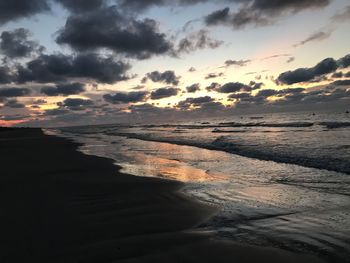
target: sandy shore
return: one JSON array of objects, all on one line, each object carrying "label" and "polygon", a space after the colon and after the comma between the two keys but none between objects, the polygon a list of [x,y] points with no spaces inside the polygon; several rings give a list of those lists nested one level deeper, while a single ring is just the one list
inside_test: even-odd
[{"label": "sandy shore", "polygon": [[92,156],[88,156],[76,151],[78,145],[61,138],[44,135],[40,129],[17,129],[9,130],[0,128],[0,150],[1,164],[0,177],[1,231],[0,262],[135,262],[320,262],[318,259],[309,256],[293,254],[282,250],[247,246],[231,242],[217,241],[208,233],[194,233],[191,229],[215,213],[217,208],[207,206],[190,199],[179,192],[183,184],[159,179],[137,177],[120,173],[111,160]]}]

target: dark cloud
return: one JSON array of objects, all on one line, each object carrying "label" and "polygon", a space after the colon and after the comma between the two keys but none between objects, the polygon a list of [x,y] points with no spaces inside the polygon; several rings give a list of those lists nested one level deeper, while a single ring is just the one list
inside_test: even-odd
[{"label": "dark cloud", "polygon": [[154,71],[146,74],[142,81],[143,83],[147,82],[148,79],[154,82],[160,82],[168,84],[177,86],[179,83],[179,81],[180,77],[176,76],[175,72],[170,70],[164,72]]},{"label": "dark cloud", "polygon": [[209,96],[203,96],[205,97],[189,98],[185,99],[187,100],[181,101],[177,104],[177,107],[183,109],[187,109],[191,107],[192,106],[198,107],[199,106],[206,103],[212,102],[215,100]]},{"label": "dark cloud", "polygon": [[30,94],[31,93],[30,89],[26,88],[0,88],[0,98],[4,98],[21,97],[26,96]]},{"label": "dark cloud", "polygon": [[[255,90],[260,89],[264,86],[264,83],[260,82],[251,81],[249,84],[249,85],[251,88],[251,90]],[[249,89],[246,89],[246,91],[249,91]]]},{"label": "dark cloud", "polygon": [[[269,89],[261,90],[254,96],[250,93],[242,92],[244,93],[237,93],[229,95],[229,99],[236,101],[236,107],[240,107],[244,106],[245,107],[249,105],[270,105],[274,104],[277,105],[290,104],[290,103],[302,100],[305,96],[305,88],[287,88],[289,89],[279,90]],[[274,101],[269,101],[268,98],[273,96],[279,98]]]},{"label": "dark cloud", "polygon": [[212,83],[208,86],[206,88],[207,91],[211,91],[219,89],[221,86],[219,83],[215,82]]},{"label": "dark cloud", "polygon": [[227,97],[230,99],[242,99],[240,100],[250,98],[252,97],[251,93],[247,93],[246,92],[242,93],[237,93],[231,94]]},{"label": "dark cloud", "polygon": [[285,94],[285,96],[281,96],[281,99],[274,102],[273,104],[276,105],[282,106],[304,104],[320,104],[334,102],[340,102],[345,100],[349,100],[350,91],[345,89],[332,87],[333,86],[327,86],[327,87],[320,89],[308,92],[307,91],[301,92],[290,92]]},{"label": "dark cloud", "polygon": [[47,102],[47,101],[42,99],[38,99],[32,102],[33,105],[40,105],[48,103]]},{"label": "dark cloud", "polygon": [[42,12],[44,11],[48,11],[50,8],[47,0],[0,0],[0,25],[4,24],[13,20],[15,20],[26,17],[29,17]]},{"label": "dark cloud", "polygon": [[139,10],[144,10],[153,6],[161,6],[166,4],[166,1],[164,0],[142,0],[144,1],[136,0],[119,0],[119,5],[123,8],[130,10],[136,10],[141,11]]},{"label": "dark cloud", "polygon": [[17,115],[5,116],[0,115],[0,120],[7,121],[20,121],[28,119],[29,116],[25,115],[21,115],[15,114]]},{"label": "dark cloud", "polygon": [[9,67],[4,66],[0,66],[0,84],[7,84],[13,82],[14,78]]},{"label": "dark cloud", "polygon": [[137,92],[121,93],[117,93],[113,95],[109,94],[104,95],[103,97],[105,100],[106,101],[113,104],[125,104],[130,103],[143,102],[147,99],[148,93],[148,92],[143,91],[139,91]]},{"label": "dark cloud", "polygon": [[44,117],[45,115],[48,116],[55,116],[64,115],[69,113],[69,110],[67,109],[61,108],[57,108],[59,109],[46,110],[44,113]]},{"label": "dark cloud", "polygon": [[66,84],[60,84],[54,87],[45,87],[41,89],[41,93],[42,93],[48,96],[66,96],[79,94],[83,92],[85,92],[85,85],[81,83],[70,83]]},{"label": "dark cloud", "polygon": [[334,75],[333,73],[331,77],[334,78],[342,78],[344,75],[344,73],[340,71],[339,72],[335,72]]},{"label": "dark cloud", "polygon": [[103,6],[105,0],[55,0],[64,6],[66,8],[72,12],[85,12],[97,9]]},{"label": "dark cloud", "polygon": [[248,0],[246,1],[238,0],[233,1],[236,2],[243,3],[237,12],[231,12],[229,7],[215,11],[205,17],[205,22],[207,26],[220,25],[224,25],[236,28],[242,28],[248,25],[259,26],[268,25],[275,22],[277,18],[283,15],[292,14],[299,12],[306,9],[315,8],[321,8],[327,6],[330,2],[330,0],[292,0],[280,1],[258,0]]},{"label": "dark cloud", "polygon": [[294,47],[298,47],[306,44],[310,42],[319,41],[325,40],[331,36],[332,32],[328,31],[330,32],[319,31],[319,32],[314,33],[305,39],[293,45]]},{"label": "dark cloud", "polygon": [[225,66],[228,67],[232,66],[243,67],[247,65],[247,64],[251,62],[251,60],[229,60],[225,61]]},{"label": "dark cloud", "polygon": [[186,87],[187,92],[190,93],[194,93],[198,91],[200,91],[200,84],[198,83],[196,83],[190,86]]},{"label": "dark cloud", "polygon": [[226,7],[226,8],[219,10],[217,10],[213,12],[205,17],[205,23],[208,25],[216,25],[224,23],[224,21],[225,21],[229,20],[230,16],[230,8]]},{"label": "dark cloud", "polygon": [[225,107],[221,102],[217,102],[214,101],[210,102],[204,103],[200,105],[200,111],[204,112],[213,113],[219,112],[225,109]]},{"label": "dark cloud", "polygon": [[347,55],[343,57],[338,60],[338,64],[340,68],[345,68],[350,67],[350,54]]},{"label": "dark cloud", "polygon": [[85,78],[94,80],[98,82],[112,84],[129,78],[125,75],[130,66],[122,61],[117,61],[111,57],[103,57],[93,53],[89,53],[87,54],[79,54],[75,56],[70,56],[61,54],[47,55],[41,55],[35,59],[30,61],[24,66],[18,66],[17,72],[16,82],[22,83],[29,82],[38,82],[43,83],[60,81],[64,81],[70,78]]},{"label": "dark cloud", "polygon": [[73,14],[68,18],[65,26],[59,32],[55,42],[62,44],[67,44],[76,50],[81,51],[100,49],[106,48],[114,51],[119,54],[124,54],[129,57],[135,57],[139,59],[145,59],[155,55],[165,54],[172,51],[172,44],[166,39],[166,35],[159,32],[157,22],[151,19],[137,20],[124,16],[119,11],[115,5],[110,7],[103,8],[84,14]]},{"label": "dark cloud", "polygon": [[30,33],[29,30],[23,28],[19,28],[12,31],[3,31],[0,37],[0,49],[1,53],[10,58],[14,58],[27,57],[35,53],[42,51],[44,47],[39,47],[38,43],[34,41],[29,40]]},{"label": "dark cloud", "polygon": [[225,75],[223,74],[225,73],[219,72],[221,73],[210,73],[205,76],[205,79],[210,79],[217,78]]},{"label": "dark cloud", "polygon": [[252,87],[239,82],[229,82],[231,83],[227,83],[215,90],[218,92],[221,93],[233,93],[241,91],[251,91],[252,89]]},{"label": "dark cloud", "polygon": [[170,97],[175,96],[179,93],[179,89],[178,88],[168,87],[164,87],[166,88],[161,88],[156,90],[151,93],[151,98],[152,100],[156,100]]},{"label": "dark cloud", "polygon": [[24,104],[19,102],[16,99],[13,99],[5,101],[4,106],[4,107],[15,108],[25,108],[25,105]]},{"label": "dark cloud", "polygon": [[197,32],[193,33],[186,37],[180,40],[176,52],[178,54],[185,53],[189,53],[197,50],[202,49],[208,48],[213,49],[217,48],[223,44],[223,41],[216,40],[212,38],[208,35],[208,31],[202,29]]},{"label": "dark cloud", "polygon": [[62,102],[56,104],[62,108],[65,108],[74,111],[79,111],[84,110],[88,107],[94,105],[94,103],[92,100],[76,98],[70,98],[66,99]]},{"label": "dark cloud", "polygon": [[145,10],[149,8],[158,6],[158,7],[167,5],[168,6],[184,6],[193,5],[198,3],[202,3],[209,2],[208,0],[117,0],[117,3],[118,1],[120,7],[130,11],[141,11]]},{"label": "dark cloud", "polygon": [[350,86],[350,79],[345,79],[347,80],[338,80],[333,82],[332,85],[339,86]]},{"label": "dark cloud", "polygon": [[277,95],[279,92],[279,91],[272,89],[267,89],[259,91],[256,95],[256,97],[263,97],[265,98]]},{"label": "dark cloud", "polygon": [[337,62],[337,61],[332,58],[327,58],[322,61],[315,66],[311,68],[300,68],[296,70],[292,71],[285,72],[279,75],[277,81],[282,84],[288,84],[288,85],[296,83],[312,81],[312,80],[325,74],[331,73],[335,71],[336,71],[339,66]]}]

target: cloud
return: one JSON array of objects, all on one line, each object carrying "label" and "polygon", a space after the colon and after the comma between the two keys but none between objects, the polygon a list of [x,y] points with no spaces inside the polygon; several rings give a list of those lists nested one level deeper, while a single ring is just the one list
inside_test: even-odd
[{"label": "cloud", "polygon": [[350,64],[350,57],[349,55],[343,58],[342,58],[337,61],[332,58],[327,58],[320,62],[312,68],[300,68],[293,71],[288,71],[283,73],[278,76],[277,82],[281,84],[288,84],[288,85],[296,83],[312,81],[317,77],[320,77],[326,74],[334,72],[340,67],[348,67]]},{"label": "cloud", "polygon": [[44,112],[44,117],[45,115],[48,116],[53,116],[64,115],[69,113],[69,110],[60,108],[57,109],[47,110]]},{"label": "cloud", "polygon": [[175,72],[170,70],[163,72],[155,71],[145,74],[147,75],[143,78],[142,83],[148,82],[147,81],[148,79],[154,82],[160,82],[168,84],[177,86],[179,83],[179,81],[180,77],[176,76]]},{"label": "cloud", "polygon": [[212,83],[208,86],[206,88],[207,91],[211,91],[219,89],[221,86],[219,83],[215,82]]},{"label": "cloud", "polygon": [[205,79],[210,79],[217,78],[225,75],[223,74],[225,73],[219,72],[221,73],[210,73],[205,76]]},{"label": "cloud", "polygon": [[229,7],[215,11],[208,15],[204,18],[205,24],[209,26],[222,25],[228,26],[237,29],[243,28],[249,25],[258,26],[265,26],[273,23],[281,16],[292,14],[311,8],[322,8],[326,6],[330,3],[330,0],[294,0],[278,1],[256,0],[249,0],[245,1],[239,0],[234,1],[242,4],[238,11],[234,12],[231,12]]},{"label": "cloud", "polygon": [[288,57],[292,56],[289,54],[274,54],[276,55],[271,55],[263,58],[261,59],[262,61],[267,60],[278,58]]},{"label": "cloud", "polygon": [[196,83],[190,86],[186,87],[187,92],[190,93],[194,93],[198,91],[200,91],[200,84],[198,83]]},{"label": "cloud", "polygon": [[78,111],[85,110],[87,106],[88,107],[94,105],[94,103],[93,101],[88,99],[72,98],[68,98],[61,102],[60,102],[56,104],[62,108],[65,108],[74,111]]},{"label": "cloud", "polygon": [[36,105],[40,105],[48,103],[47,102],[47,101],[42,99],[38,99],[32,102],[32,104]]},{"label": "cloud", "polygon": [[345,79],[347,80],[338,80],[333,82],[332,85],[339,86],[350,86],[350,79]]},{"label": "cloud", "polygon": [[226,60],[225,62],[225,66],[227,67],[234,66],[241,67],[248,66],[246,65],[252,61],[250,60]]},{"label": "cloud", "polygon": [[47,83],[49,82],[64,81],[71,78],[84,78],[94,80],[100,83],[105,83],[112,84],[129,78],[125,75],[128,69],[129,71],[130,65],[122,61],[118,61],[111,57],[105,57],[92,53],[79,54],[75,56],[69,56],[58,53],[53,55],[41,55],[35,59],[30,61],[24,66],[17,66],[16,82],[21,83],[32,82]]},{"label": "cloud", "polygon": [[288,58],[289,59],[285,62],[287,63],[289,63],[287,64],[291,63],[295,61],[295,57],[292,57]]},{"label": "cloud", "polygon": [[251,91],[252,89],[252,87],[239,82],[229,82],[231,83],[227,83],[215,90],[218,92],[221,93],[233,93],[241,91]]},{"label": "cloud", "polygon": [[12,82],[13,80],[13,74],[12,76],[11,72],[10,68],[9,68],[5,66],[0,66],[0,84],[7,84]]},{"label": "cloud", "polygon": [[54,87],[45,87],[41,89],[41,93],[42,93],[48,96],[64,96],[75,95],[85,92],[85,85],[81,83],[69,83],[65,84],[61,84],[57,85]]},{"label": "cloud", "polygon": [[26,88],[0,88],[0,99],[3,98],[21,97],[29,95],[31,93],[30,89]]},{"label": "cloud", "polygon": [[194,5],[198,3],[202,3],[209,2],[208,0],[119,0],[117,1],[119,4],[120,8],[124,8],[126,10],[138,12],[143,11],[149,8],[159,6],[157,7],[164,6],[185,6]]},{"label": "cloud", "polygon": [[28,119],[29,116],[25,115],[21,115],[15,114],[17,115],[5,116],[0,115],[0,120],[7,121],[20,121]]},{"label": "cloud", "polygon": [[11,21],[21,19],[19,18],[29,17],[42,12],[50,10],[50,7],[47,0],[32,0],[28,1],[24,0],[0,0],[0,25],[2,25]]},{"label": "cloud", "polygon": [[120,92],[113,95],[109,94],[107,94],[103,96],[104,100],[110,103],[115,104],[123,104],[132,103],[143,102],[147,99],[147,95],[150,93],[143,91],[138,91],[136,92],[122,93]]},{"label": "cloud", "polygon": [[67,9],[71,11],[72,12],[77,12],[75,13],[81,12],[85,12],[95,10],[103,6],[103,5],[105,1],[103,0],[55,0]]},{"label": "cloud", "polygon": [[245,93],[234,93],[229,95],[228,98],[231,99],[241,99],[239,100],[250,98],[252,97],[251,93],[243,92]]},{"label": "cloud", "polygon": [[217,40],[211,38],[208,34],[207,30],[202,29],[197,32],[193,33],[186,37],[180,40],[180,41],[177,47],[176,54],[187,53],[188,53],[201,49],[209,48],[212,49],[218,48],[220,46],[225,42]]},{"label": "cloud", "polygon": [[[249,85],[251,88],[251,90],[255,90],[260,89],[264,86],[264,83],[260,82],[251,81],[249,84]],[[249,89],[246,89],[246,91],[249,91]]]},{"label": "cloud", "polygon": [[151,19],[138,20],[121,14],[116,6],[112,6],[94,10],[94,11],[84,14],[74,14],[69,17],[64,27],[58,33],[56,40],[57,44],[66,44],[78,51],[83,51],[101,49],[109,49],[119,54],[123,54],[129,57],[134,57],[140,59],[147,59],[154,55],[159,55],[169,53],[172,49],[172,44],[166,39],[166,35],[159,32],[157,22]]},{"label": "cloud", "polygon": [[281,96],[281,99],[273,102],[274,105],[282,106],[303,104],[310,105],[319,104],[321,105],[325,103],[337,102],[341,102],[349,99],[350,91],[345,89],[333,87],[331,86],[327,86],[324,88],[308,92],[306,90],[302,92],[292,92],[286,93],[285,91],[285,96]]},{"label": "cloud", "polygon": [[5,101],[4,106],[4,107],[15,108],[25,108],[25,105],[24,104],[19,102],[16,99],[13,99]]},{"label": "cloud", "polygon": [[191,107],[191,106],[195,106],[197,107],[201,105],[207,103],[212,102],[215,100],[209,96],[203,96],[205,97],[189,98],[185,99],[187,100],[181,101],[177,104],[177,107],[183,109],[187,109]]},{"label": "cloud", "polygon": [[350,5],[344,8],[344,10],[340,11],[333,16],[332,19],[334,21],[338,22],[342,22],[350,19]]},{"label": "cloud", "polygon": [[341,71],[337,72],[334,73],[334,75],[333,73],[331,77],[334,78],[342,78],[344,75],[345,74]]},{"label": "cloud", "polygon": [[350,66],[350,54],[347,55],[341,58],[337,61],[340,68],[346,68]]},{"label": "cloud", "polygon": [[294,47],[298,47],[306,44],[310,42],[319,41],[321,41],[326,39],[330,37],[332,33],[331,31],[327,32],[321,31],[314,33],[305,39],[293,45]]},{"label": "cloud", "polygon": [[134,90],[140,90],[145,88],[145,86],[143,85],[138,85],[132,88]]},{"label": "cloud", "polygon": [[136,0],[119,0],[119,6],[120,4],[121,8],[124,8],[128,10],[136,10],[141,11],[139,10],[144,10],[153,6],[161,6],[166,4],[166,1],[164,0],[142,0],[144,1]]},{"label": "cloud", "polygon": [[[283,105],[283,103],[288,104],[293,103],[291,102],[297,103],[304,98],[306,93],[304,88],[290,88],[286,89],[280,90],[269,89],[261,90],[254,96],[250,93],[245,92],[233,94],[229,95],[229,99],[235,100],[236,107],[242,107],[242,106],[246,107],[249,105],[261,105],[259,106],[266,105]],[[272,101],[270,101],[267,99],[273,96],[279,98]]]},{"label": "cloud", "polygon": [[164,87],[166,88],[161,88],[156,90],[151,93],[151,99],[153,100],[157,100],[170,97],[175,96],[179,93],[179,89],[178,88],[168,87]]},{"label": "cloud", "polygon": [[30,34],[29,30],[23,28],[19,28],[12,31],[3,31],[0,36],[0,49],[1,53],[10,58],[15,58],[28,57],[33,54],[42,52],[44,48],[40,47],[38,43],[34,41],[28,40]]},{"label": "cloud", "polygon": [[210,26],[221,24],[228,21],[230,16],[230,9],[231,8],[227,7],[226,8],[218,10],[215,11],[205,17],[205,23],[208,25],[212,25]]}]

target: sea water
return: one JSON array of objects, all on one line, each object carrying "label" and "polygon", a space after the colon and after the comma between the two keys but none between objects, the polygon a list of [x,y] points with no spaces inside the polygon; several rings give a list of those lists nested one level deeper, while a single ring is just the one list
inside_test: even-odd
[{"label": "sea water", "polygon": [[143,176],[151,176],[186,182],[184,192],[201,201],[216,205],[221,208],[219,213],[209,221],[199,226],[197,230],[209,230],[215,232],[218,238],[226,238],[245,243],[263,246],[274,246],[298,252],[310,252],[332,261],[345,262],[350,260],[350,115],[345,113],[308,113],[296,113],[249,115],[207,119],[190,122],[120,125],[85,126],[64,128],[48,131],[57,135],[71,138],[84,145],[79,148],[84,153],[111,158],[122,167],[122,172]]}]

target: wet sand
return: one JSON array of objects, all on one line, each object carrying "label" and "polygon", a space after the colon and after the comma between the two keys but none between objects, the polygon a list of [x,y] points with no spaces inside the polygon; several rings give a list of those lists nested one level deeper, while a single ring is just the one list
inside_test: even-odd
[{"label": "wet sand", "polygon": [[120,173],[118,167],[114,165],[112,160],[82,154],[75,149],[80,146],[65,139],[44,135],[40,129],[0,129],[0,154],[1,162],[0,179],[1,231],[0,262],[178,262],[322,262],[314,257],[290,253],[279,249],[254,247],[232,242],[215,240],[210,233],[199,233],[191,230],[216,213],[218,208],[199,203],[180,193],[182,183],[158,179],[138,177]]}]

